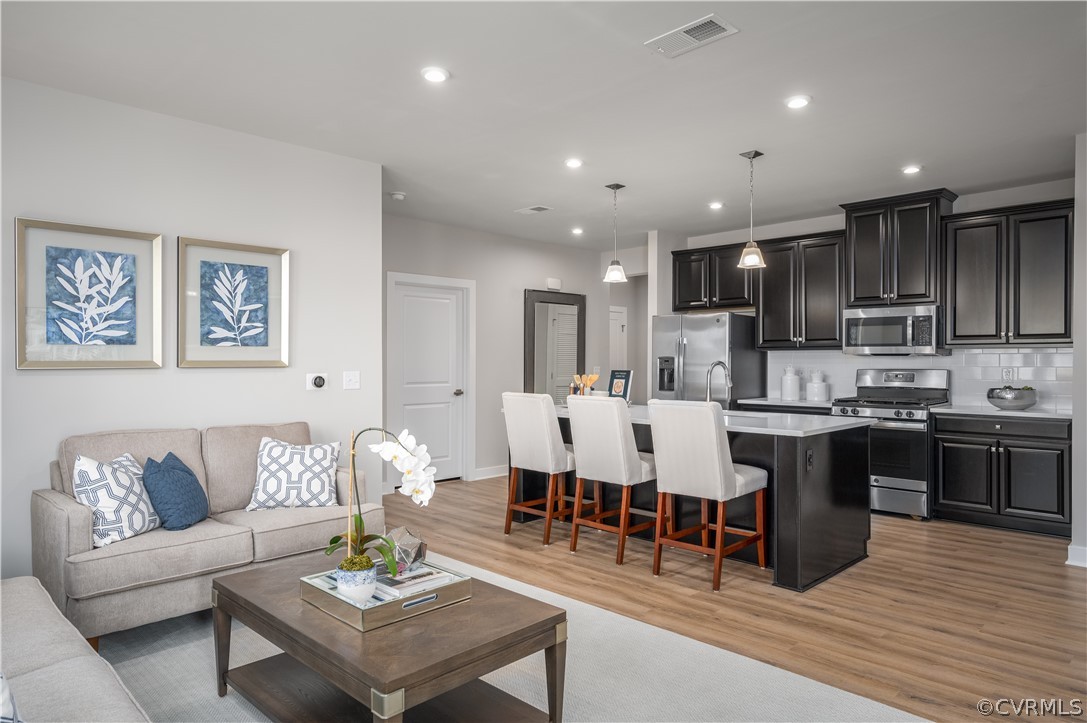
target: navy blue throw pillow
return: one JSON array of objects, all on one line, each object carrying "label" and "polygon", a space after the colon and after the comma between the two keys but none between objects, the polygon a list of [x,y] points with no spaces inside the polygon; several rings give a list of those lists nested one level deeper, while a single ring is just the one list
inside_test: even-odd
[{"label": "navy blue throw pillow", "polygon": [[144,467],[143,483],[153,506],[166,530],[176,531],[185,529],[207,518],[208,514],[208,499],[194,472],[183,463],[177,456],[170,451],[161,463],[149,458]]}]

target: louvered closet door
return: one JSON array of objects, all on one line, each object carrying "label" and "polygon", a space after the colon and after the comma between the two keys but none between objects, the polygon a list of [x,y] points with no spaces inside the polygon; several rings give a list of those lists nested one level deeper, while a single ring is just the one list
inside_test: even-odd
[{"label": "louvered closet door", "polygon": [[577,357],[577,308],[566,305],[550,304],[548,314],[548,360],[547,364],[548,388],[556,404],[564,404],[574,375],[586,371],[576,369]]}]

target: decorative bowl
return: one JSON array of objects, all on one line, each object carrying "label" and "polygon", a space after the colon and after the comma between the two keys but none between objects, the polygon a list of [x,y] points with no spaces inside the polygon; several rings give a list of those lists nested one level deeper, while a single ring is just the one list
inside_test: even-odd
[{"label": "decorative bowl", "polygon": [[989,388],[987,395],[987,401],[996,407],[1005,410],[1025,410],[1035,405],[1037,401],[1037,392],[1033,389],[1019,389],[1007,387],[1003,388]]}]

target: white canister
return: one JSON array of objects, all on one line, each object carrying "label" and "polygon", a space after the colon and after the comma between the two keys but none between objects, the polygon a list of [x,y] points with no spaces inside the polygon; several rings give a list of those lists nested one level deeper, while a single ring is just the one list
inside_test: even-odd
[{"label": "white canister", "polygon": [[827,401],[829,398],[829,386],[824,380],[824,373],[820,370],[813,370],[811,373],[811,381],[806,384],[805,390],[807,400],[812,401]]},{"label": "white canister", "polygon": [[800,384],[800,379],[795,372],[793,365],[786,365],[785,372],[781,378],[781,399],[784,401],[795,401],[799,400]]}]

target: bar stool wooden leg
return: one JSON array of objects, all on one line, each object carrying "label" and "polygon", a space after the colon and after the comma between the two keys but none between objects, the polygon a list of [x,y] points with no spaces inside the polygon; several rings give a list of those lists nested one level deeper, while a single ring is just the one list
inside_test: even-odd
[{"label": "bar stool wooden leg", "polygon": [[765,569],[766,565],[765,515],[765,497],[766,490],[764,488],[756,491],[756,531],[759,537],[757,544],[757,549],[758,563],[760,568]]},{"label": "bar stool wooden leg", "polygon": [[594,513],[600,513],[604,511],[604,498],[603,483],[596,481],[594,483],[594,504],[595,506]]},{"label": "bar stool wooden leg", "polygon": [[656,520],[654,543],[653,576],[659,576],[660,572],[662,547],[661,539],[664,535],[667,498],[668,494],[658,491],[657,508],[658,512]]},{"label": "bar stool wooden leg", "polygon": [[577,476],[571,534],[570,549],[571,552],[576,552],[579,529],[579,518],[581,517],[583,508],[582,499],[584,488],[584,479]]},{"label": "bar stool wooden leg", "polygon": [[708,548],[710,543],[709,540],[709,499],[701,499],[701,522],[702,526],[701,537],[701,543],[704,548]]},{"label": "bar stool wooden leg", "polygon": [[632,487],[628,485],[623,485],[622,490],[618,547],[616,564],[621,565],[623,561],[626,540],[629,534],[630,520],[630,511],[632,492]]},{"label": "bar stool wooden leg", "polygon": [[550,543],[550,538],[552,523],[554,517],[555,501],[557,482],[558,475],[552,474],[549,477],[545,507],[545,527],[543,544],[547,547]]},{"label": "bar stool wooden leg", "polygon": [[719,591],[720,585],[722,564],[724,555],[724,549],[726,502],[722,500],[718,504],[718,513],[716,529],[715,554],[714,559],[713,586],[713,591]]},{"label": "bar stool wooden leg", "polygon": [[516,492],[519,469],[515,467],[511,467],[510,473],[508,497],[504,533],[509,536],[511,529],[513,511],[512,506],[516,500]]},{"label": "bar stool wooden leg", "polygon": [[674,495],[668,493],[667,502],[667,531],[669,535],[676,531],[676,524],[675,501]]}]

